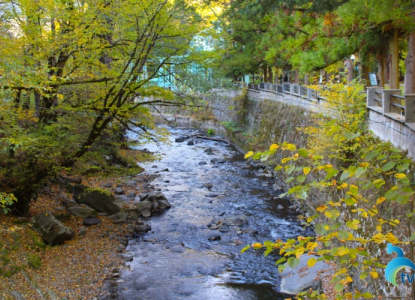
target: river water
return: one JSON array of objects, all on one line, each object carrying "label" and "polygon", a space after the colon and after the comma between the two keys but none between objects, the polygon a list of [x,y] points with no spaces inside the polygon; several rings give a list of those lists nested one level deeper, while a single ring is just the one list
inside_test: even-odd
[{"label": "river water", "polygon": [[[134,259],[121,274],[121,282],[118,286],[118,299],[138,299],[165,300],[170,299],[227,300],[282,299],[287,298],[278,293],[279,275],[275,262],[279,257],[272,254],[264,258],[262,250],[249,250],[241,255],[240,250],[247,244],[269,240],[286,239],[306,234],[297,220],[297,212],[289,207],[290,203],[286,200],[276,198],[281,191],[274,190],[272,177],[261,176],[257,167],[249,165],[240,153],[234,147],[224,143],[194,138],[195,145],[188,145],[188,139],[181,143],[175,142],[175,138],[197,134],[196,130],[169,128],[171,145],[162,144],[160,148],[146,144],[147,149],[160,154],[160,160],[144,165],[146,173],[159,175],[152,183],[155,189],[160,189],[170,201],[172,208],[159,215],[153,216],[145,221],[151,225],[152,230],[140,238],[131,240],[126,250],[133,254]],[[214,236],[220,240],[209,241]],[[130,138],[135,139],[132,133]]]}]

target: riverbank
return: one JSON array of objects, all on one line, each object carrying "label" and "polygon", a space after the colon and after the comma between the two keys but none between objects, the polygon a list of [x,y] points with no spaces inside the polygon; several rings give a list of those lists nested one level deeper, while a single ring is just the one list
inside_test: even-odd
[{"label": "riverbank", "polygon": [[[147,175],[139,174],[133,176],[119,175],[111,177],[83,176],[62,174],[57,177],[48,179],[39,190],[36,201],[32,201],[29,217],[15,217],[11,215],[0,215],[0,300],[16,299],[20,300],[43,299],[100,299],[111,298],[111,290],[103,287],[112,280],[116,281],[120,270],[130,257],[126,255],[125,249],[137,223],[143,224],[142,219],[120,221],[112,219],[105,213],[98,213],[88,206],[76,203],[68,198],[68,182],[62,179],[74,180],[79,186],[87,186],[93,189],[105,190],[116,195],[116,189],[121,189],[125,198],[129,193],[137,196],[144,195],[153,190],[149,183],[150,179]],[[73,238],[60,245],[52,246],[47,245],[42,239],[42,235],[34,229],[31,223],[31,217],[50,214],[64,226],[73,232]],[[87,215],[81,215],[86,212],[91,212],[93,219]],[[88,224],[86,220],[96,220]]]}]

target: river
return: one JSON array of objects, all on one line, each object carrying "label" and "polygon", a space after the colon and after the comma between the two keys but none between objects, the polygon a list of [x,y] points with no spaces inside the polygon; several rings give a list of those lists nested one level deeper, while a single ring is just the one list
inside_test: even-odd
[{"label": "river", "polygon": [[[277,292],[279,284],[279,274],[274,262],[279,258],[275,253],[264,258],[262,250],[250,250],[240,255],[240,250],[247,244],[269,240],[286,239],[306,234],[297,219],[297,213],[288,200],[278,198],[279,191],[275,190],[274,179],[266,176],[254,166],[248,163],[234,147],[225,143],[200,139],[193,139],[195,145],[188,145],[189,139],[182,142],[175,142],[176,138],[195,134],[198,132],[190,129],[168,128],[171,134],[169,145],[164,144],[159,148],[155,145],[145,145],[148,150],[160,154],[160,160],[144,165],[146,173],[158,175],[152,183],[155,189],[161,190],[170,201],[172,208],[159,215],[153,216],[145,221],[151,225],[152,230],[139,238],[130,240],[127,251],[133,254],[134,258],[121,273],[121,281],[118,285],[118,299],[138,299],[165,300],[169,299],[228,300],[252,300],[283,299],[287,298]],[[130,138],[135,139],[134,134],[130,133]]]}]

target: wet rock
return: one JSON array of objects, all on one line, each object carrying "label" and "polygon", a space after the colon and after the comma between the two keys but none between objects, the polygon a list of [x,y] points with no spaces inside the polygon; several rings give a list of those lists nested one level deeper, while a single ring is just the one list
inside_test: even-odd
[{"label": "wet rock", "polygon": [[220,227],[219,230],[219,231],[224,232],[229,232],[230,231],[230,227],[228,225],[224,225]]},{"label": "wet rock", "polygon": [[285,269],[281,274],[280,292],[285,294],[292,295],[296,295],[305,290],[318,288],[319,282],[317,278],[320,272],[329,269],[330,265],[327,264],[322,261],[319,261],[311,268],[308,267],[307,262],[311,257],[317,259],[318,257],[310,255],[304,255],[300,257],[300,263],[293,269],[288,266]]},{"label": "wet rock", "polygon": [[134,231],[138,233],[145,233],[151,230],[151,226],[147,224],[143,225],[137,225],[134,227]]},{"label": "wet rock", "polygon": [[158,203],[158,209],[163,210],[171,208],[171,204],[167,201],[167,199],[165,200],[160,200],[156,203]]},{"label": "wet rock", "polygon": [[221,240],[221,236],[219,235],[214,235],[208,238],[209,241],[214,241]]},{"label": "wet rock", "polygon": [[[152,192],[147,194],[140,199],[141,203],[137,204],[137,206],[141,212],[143,208],[150,210],[155,208],[154,207],[151,203],[157,202],[157,210],[164,210],[172,207],[171,206],[171,205],[163,193],[159,192]],[[149,202],[151,204],[145,204],[145,208],[143,202]]]},{"label": "wet rock", "polygon": [[87,226],[91,226],[96,225],[101,223],[101,220],[97,218],[87,218],[83,220],[82,225]]},{"label": "wet rock", "polygon": [[226,160],[217,158],[213,158],[215,159],[211,159],[212,164],[213,163],[222,164],[226,162]]},{"label": "wet rock", "polygon": [[213,186],[211,183],[206,183],[202,185],[202,188],[207,188],[209,190],[214,187]]},{"label": "wet rock", "polygon": [[141,211],[141,215],[145,218],[147,218],[151,216],[151,211],[148,209],[144,209],[146,210]]},{"label": "wet rock", "polygon": [[89,189],[85,186],[79,185],[75,185],[74,190],[74,198],[77,203],[81,204],[85,204],[93,208],[99,212],[107,213],[110,215],[114,214],[120,211],[120,208],[114,204],[115,199],[114,196],[109,193],[106,193],[102,191],[94,189]]},{"label": "wet rock", "polygon": [[211,147],[209,147],[203,151],[206,153],[211,154],[212,154],[213,150]]},{"label": "wet rock", "polygon": [[219,226],[215,224],[213,224],[208,227],[212,230],[216,230],[219,229]]},{"label": "wet rock", "polygon": [[260,169],[256,172],[260,173],[264,173],[264,170],[262,169]]},{"label": "wet rock", "polygon": [[285,208],[281,205],[278,205],[277,208],[280,210]]},{"label": "wet rock", "polygon": [[151,210],[152,206],[152,202],[146,200],[141,202],[140,202],[136,204],[135,205],[140,213],[142,213],[143,210]]},{"label": "wet rock", "polygon": [[115,184],[111,182],[104,184],[103,187],[109,188],[113,186]]},{"label": "wet rock", "polygon": [[204,165],[208,164],[204,161],[202,161],[197,164],[199,165]]},{"label": "wet rock", "polygon": [[175,142],[179,143],[184,142],[186,138],[182,137],[178,138],[177,139],[176,137]]},{"label": "wet rock", "polygon": [[124,191],[122,187],[116,187],[114,191],[116,195],[120,195],[124,194]]},{"label": "wet rock", "polygon": [[97,214],[97,213],[93,208],[86,206],[83,207],[79,206],[73,206],[68,209],[68,211],[72,214],[76,216],[84,219],[90,217],[96,216]]},{"label": "wet rock", "polygon": [[191,146],[195,144],[193,140],[192,140],[188,142],[187,145]]},{"label": "wet rock", "polygon": [[78,236],[84,236],[88,233],[87,232],[86,228],[81,228],[78,233]]},{"label": "wet rock", "polygon": [[256,230],[251,228],[247,228],[242,231],[245,233],[252,234],[256,234],[259,232]]},{"label": "wet rock", "polygon": [[206,194],[205,197],[214,198],[220,196],[217,194]]},{"label": "wet rock", "polygon": [[229,219],[228,222],[230,225],[235,226],[242,226],[243,224],[243,220],[238,218],[231,218],[233,219]]},{"label": "wet rock", "polygon": [[135,230],[135,226],[132,224],[128,224],[126,228],[127,231],[129,232],[133,232]]},{"label": "wet rock", "polygon": [[33,228],[39,232],[45,242],[52,246],[57,245],[64,243],[64,241],[73,239],[75,235],[74,231],[70,228],[64,225],[58,220],[55,218],[51,212],[46,212],[36,216],[32,218],[32,224]]}]

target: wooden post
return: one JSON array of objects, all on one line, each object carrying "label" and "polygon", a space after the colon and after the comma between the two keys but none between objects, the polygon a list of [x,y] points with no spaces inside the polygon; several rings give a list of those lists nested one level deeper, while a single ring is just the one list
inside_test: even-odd
[{"label": "wooden post", "polygon": [[384,88],[385,86],[386,77],[385,67],[385,56],[384,54],[380,54],[378,57],[378,77],[379,79],[378,86]]},{"label": "wooden post", "polygon": [[304,79],[304,85],[308,85],[309,83],[309,75],[307,74],[305,74]]},{"label": "wooden post", "polygon": [[[412,32],[409,37],[408,45],[408,49],[407,56],[405,60],[406,71],[405,78],[405,86],[404,93],[407,94],[415,94],[415,32]],[[415,22],[415,8],[413,8],[411,14],[414,24]],[[412,0],[412,3],[415,4],[415,0]],[[415,291],[414,292],[413,291],[415,297]],[[415,290],[415,286],[414,285],[414,290]]]},{"label": "wooden post", "polygon": [[268,82],[268,72],[267,74],[268,69],[265,65],[263,68],[264,77],[263,78],[263,82]]},{"label": "wooden post", "polygon": [[392,37],[390,39],[389,45],[389,49],[391,56],[390,77],[390,89],[399,89],[399,56],[398,35],[398,30],[394,29]]},{"label": "wooden post", "polygon": [[353,80],[353,72],[354,67],[353,62],[351,58],[347,58],[346,61],[347,77],[347,83],[350,84]]}]

